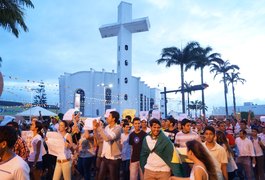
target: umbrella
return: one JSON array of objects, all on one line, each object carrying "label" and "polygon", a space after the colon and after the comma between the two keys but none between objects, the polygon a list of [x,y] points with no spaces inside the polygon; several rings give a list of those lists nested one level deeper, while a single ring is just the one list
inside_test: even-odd
[{"label": "umbrella", "polygon": [[4,126],[8,123],[13,121],[15,118],[16,117],[10,116],[4,116],[4,119],[0,122],[0,126]]},{"label": "umbrella", "polygon": [[33,107],[25,111],[21,112],[15,115],[18,116],[40,116],[39,112],[41,112],[41,115],[44,116],[56,116],[56,114],[41,107],[38,106],[34,107]]},{"label": "umbrella", "polygon": [[75,111],[80,111],[77,109],[71,108],[73,109],[66,110],[68,111],[64,114],[63,119],[64,120],[68,120],[66,121],[72,120],[72,115],[73,115]]}]

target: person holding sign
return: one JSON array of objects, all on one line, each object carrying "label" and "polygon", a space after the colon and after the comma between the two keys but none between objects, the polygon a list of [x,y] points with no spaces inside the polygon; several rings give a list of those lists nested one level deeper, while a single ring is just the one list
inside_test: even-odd
[{"label": "person holding sign", "polygon": [[97,131],[103,139],[103,145],[101,157],[102,155],[103,159],[101,163],[100,169],[98,177],[99,180],[104,180],[106,176],[107,172],[109,172],[109,179],[112,180],[116,180],[120,179],[120,174],[121,154],[122,150],[121,149],[120,138],[121,140],[121,128],[117,123],[119,120],[120,116],[118,112],[116,111],[111,111],[108,117],[107,116],[107,121],[108,125],[104,128],[103,128],[101,123],[100,123],[96,120],[93,121],[93,126],[95,131]]},{"label": "person holding sign", "polygon": [[64,152],[63,154],[59,154],[57,157],[57,160],[53,177],[53,180],[60,180],[61,178],[62,173],[63,175],[64,180],[71,180],[71,152],[70,148],[72,147],[72,143],[73,144],[71,135],[67,132],[68,127],[68,123],[66,121],[62,120],[61,120],[59,124],[59,132],[62,137],[63,137],[64,141],[64,147],[61,147],[59,148],[63,148]]}]

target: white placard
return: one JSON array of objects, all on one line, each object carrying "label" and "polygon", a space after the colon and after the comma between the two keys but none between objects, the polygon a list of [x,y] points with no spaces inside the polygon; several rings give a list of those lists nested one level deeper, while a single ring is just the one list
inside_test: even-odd
[{"label": "white placard", "polygon": [[23,131],[21,132],[21,136],[26,142],[28,147],[30,148],[31,147],[31,143],[33,136],[33,132],[31,131]]},{"label": "white placard", "polygon": [[50,154],[56,156],[64,156],[65,142],[64,138],[60,133],[54,132],[47,132],[46,137],[47,139],[46,143],[48,147],[49,153]]},{"label": "white placard", "polygon": [[115,109],[107,109],[104,116],[106,118],[109,116],[110,112],[115,111],[117,110]]},{"label": "white placard", "polygon": [[156,118],[156,119],[160,120],[161,116],[161,115],[160,111],[156,110],[153,110],[152,113],[152,118]]},{"label": "white placard", "polygon": [[140,119],[148,119],[149,113],[149,111],[140,111],[139,115],[140,117]]},{"label": "white placard", "polygon": [[265,116],[260,116],[260,120],[261,122],[265,122]]},{"label": "white placard", "polygon": [[93,121],[96,120],[98,121],[96,122],[99,122],[101,117],[98,117],[94,118],[86,118],[85,122],[84,120],[85,123],[83,129],[86,130],[93,130]]},{"label": "white placard", "polygon": [[182,121],[183,119],[188,118],[187,114],[179,114],[178,119],[178,121]]}]

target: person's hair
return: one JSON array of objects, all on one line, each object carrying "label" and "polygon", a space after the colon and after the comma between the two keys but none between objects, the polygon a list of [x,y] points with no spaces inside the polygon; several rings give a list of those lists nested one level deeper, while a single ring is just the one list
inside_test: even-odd
[{"label": "person's hair", "polygon": [[149,123],[151,128],[154,124],[158,124],[161,128],[161,124],[159,120],[155,118],[154,118],[150,120],[150,122]]},{"label": "person's hair", "polygon": [[124,122],[123,127],[124,129],[126,126],[130,126],[129,122]]},{"label": "person's hair", "polygon": [[224,124],[225,126],[225,122],[223,121],[219,121],[218,120],[217,125],[219,128],[221,124]]},{"label": "person's hair", "polygon": [[110,113],[115,120],[116,123],[119,121],[120,115],[117,111],[111,111]]},{"label": "person's hair", "polygon": [[139,117],[135,117],[134,119],[133,117],[133,123],[136,121],[140,121],[140,118]]},{"label": "person's hair", "polygon": [[33,121],[35,122],[35,127],[37,128],[37,132],[43,139],[42,127],[43,129],[42,123],[39,121]]},{"label": "person's hair", "polygon": [[191,121],[189,119],[185,118],[181,121],[181,126],[185,126],[187,123],[191,123]]},{"label": "person's hair", "polygon": [[239,122],[244,124],[247,125],[247,122],[245,120],[242,120]]},{"label": "person's hair", "polygon": [[125,123],[127,123],[125,122],[129,123],[128,119],[123,119],[120,121]]},{"label": "person's hair", "polygon": [[207,151],[203,145],[199,142],[196,140],[186,141],[187,150],[189,151],[190,149],[196,157],[197,158],[204,164],[208,173],[209,179],[217,179],[217,175],[214,162],[211,156]]},{"label": "person's hair", "polygon": [[17,133],[14,127],[8,126],[0,126],[0,142],[6,141],[7,143],[7,147],[11,149],[15,144],[17,140],[18,136],[17,137]]},{"label": "person's hair", "polygon": [[132,118],[130,115],[126,115],[125,118],[129,120],[130,122]]},{"label": "person's hair", "polygon": [[60,120],[60,122],[64,123],[65,128],[66,132],[70,131],[67,129],[69,129],[69,125],[67,121],[63,120]]},{"label": "person's hair", "polygon": [[238,131],[243,133],[243,135],[247,135],[247,132],[245,130],[241,129],[242,130]]},{"label": "person's hair", "polygon": [[13,121],[9,122],[5,125],[9,126],[14,127],[18,135],[21,136],[21,131],[17,122]]},{"label": "person's hair", "polygon": [[229,153],[229,154],[233,155],[233,152],[230,146],[224,133],[225,132],[219,131],[217,131],[216,134],[216,141],[219,145],[223,146],[221,145],[225,145],[226,149]]},{"label": "person's hair", "polygon": [[204,133],[208,130],[212,132],[214,134],[215,134],[215,130],[214,127],[210,126],[206,126],[204,129]]},{"label": "person's hair", "polygon": [[254,127],[251,128],[251,129],[256,131],[258,133],[259,132],[258,128]]},{"label": "person's hair", "polygon": [[176,120],[175,121],[174,117],[171,116],[167,118],[168,121],[174,125],[172,126],[175,126]]}]

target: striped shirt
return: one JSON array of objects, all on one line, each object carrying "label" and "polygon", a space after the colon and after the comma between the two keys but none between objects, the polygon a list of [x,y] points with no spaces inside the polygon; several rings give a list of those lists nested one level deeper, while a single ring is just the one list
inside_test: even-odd
[{"label": "striped shirt", "polygon": [[181,131],[182,132],[178,132],[175,137],[175,144],[179,145],[179,147],[186,147],[186,142],[192,140],[199,140],[200,142],[200,136],[196,133],[192,131],[191,131],[188,133],[184,133]]}]

